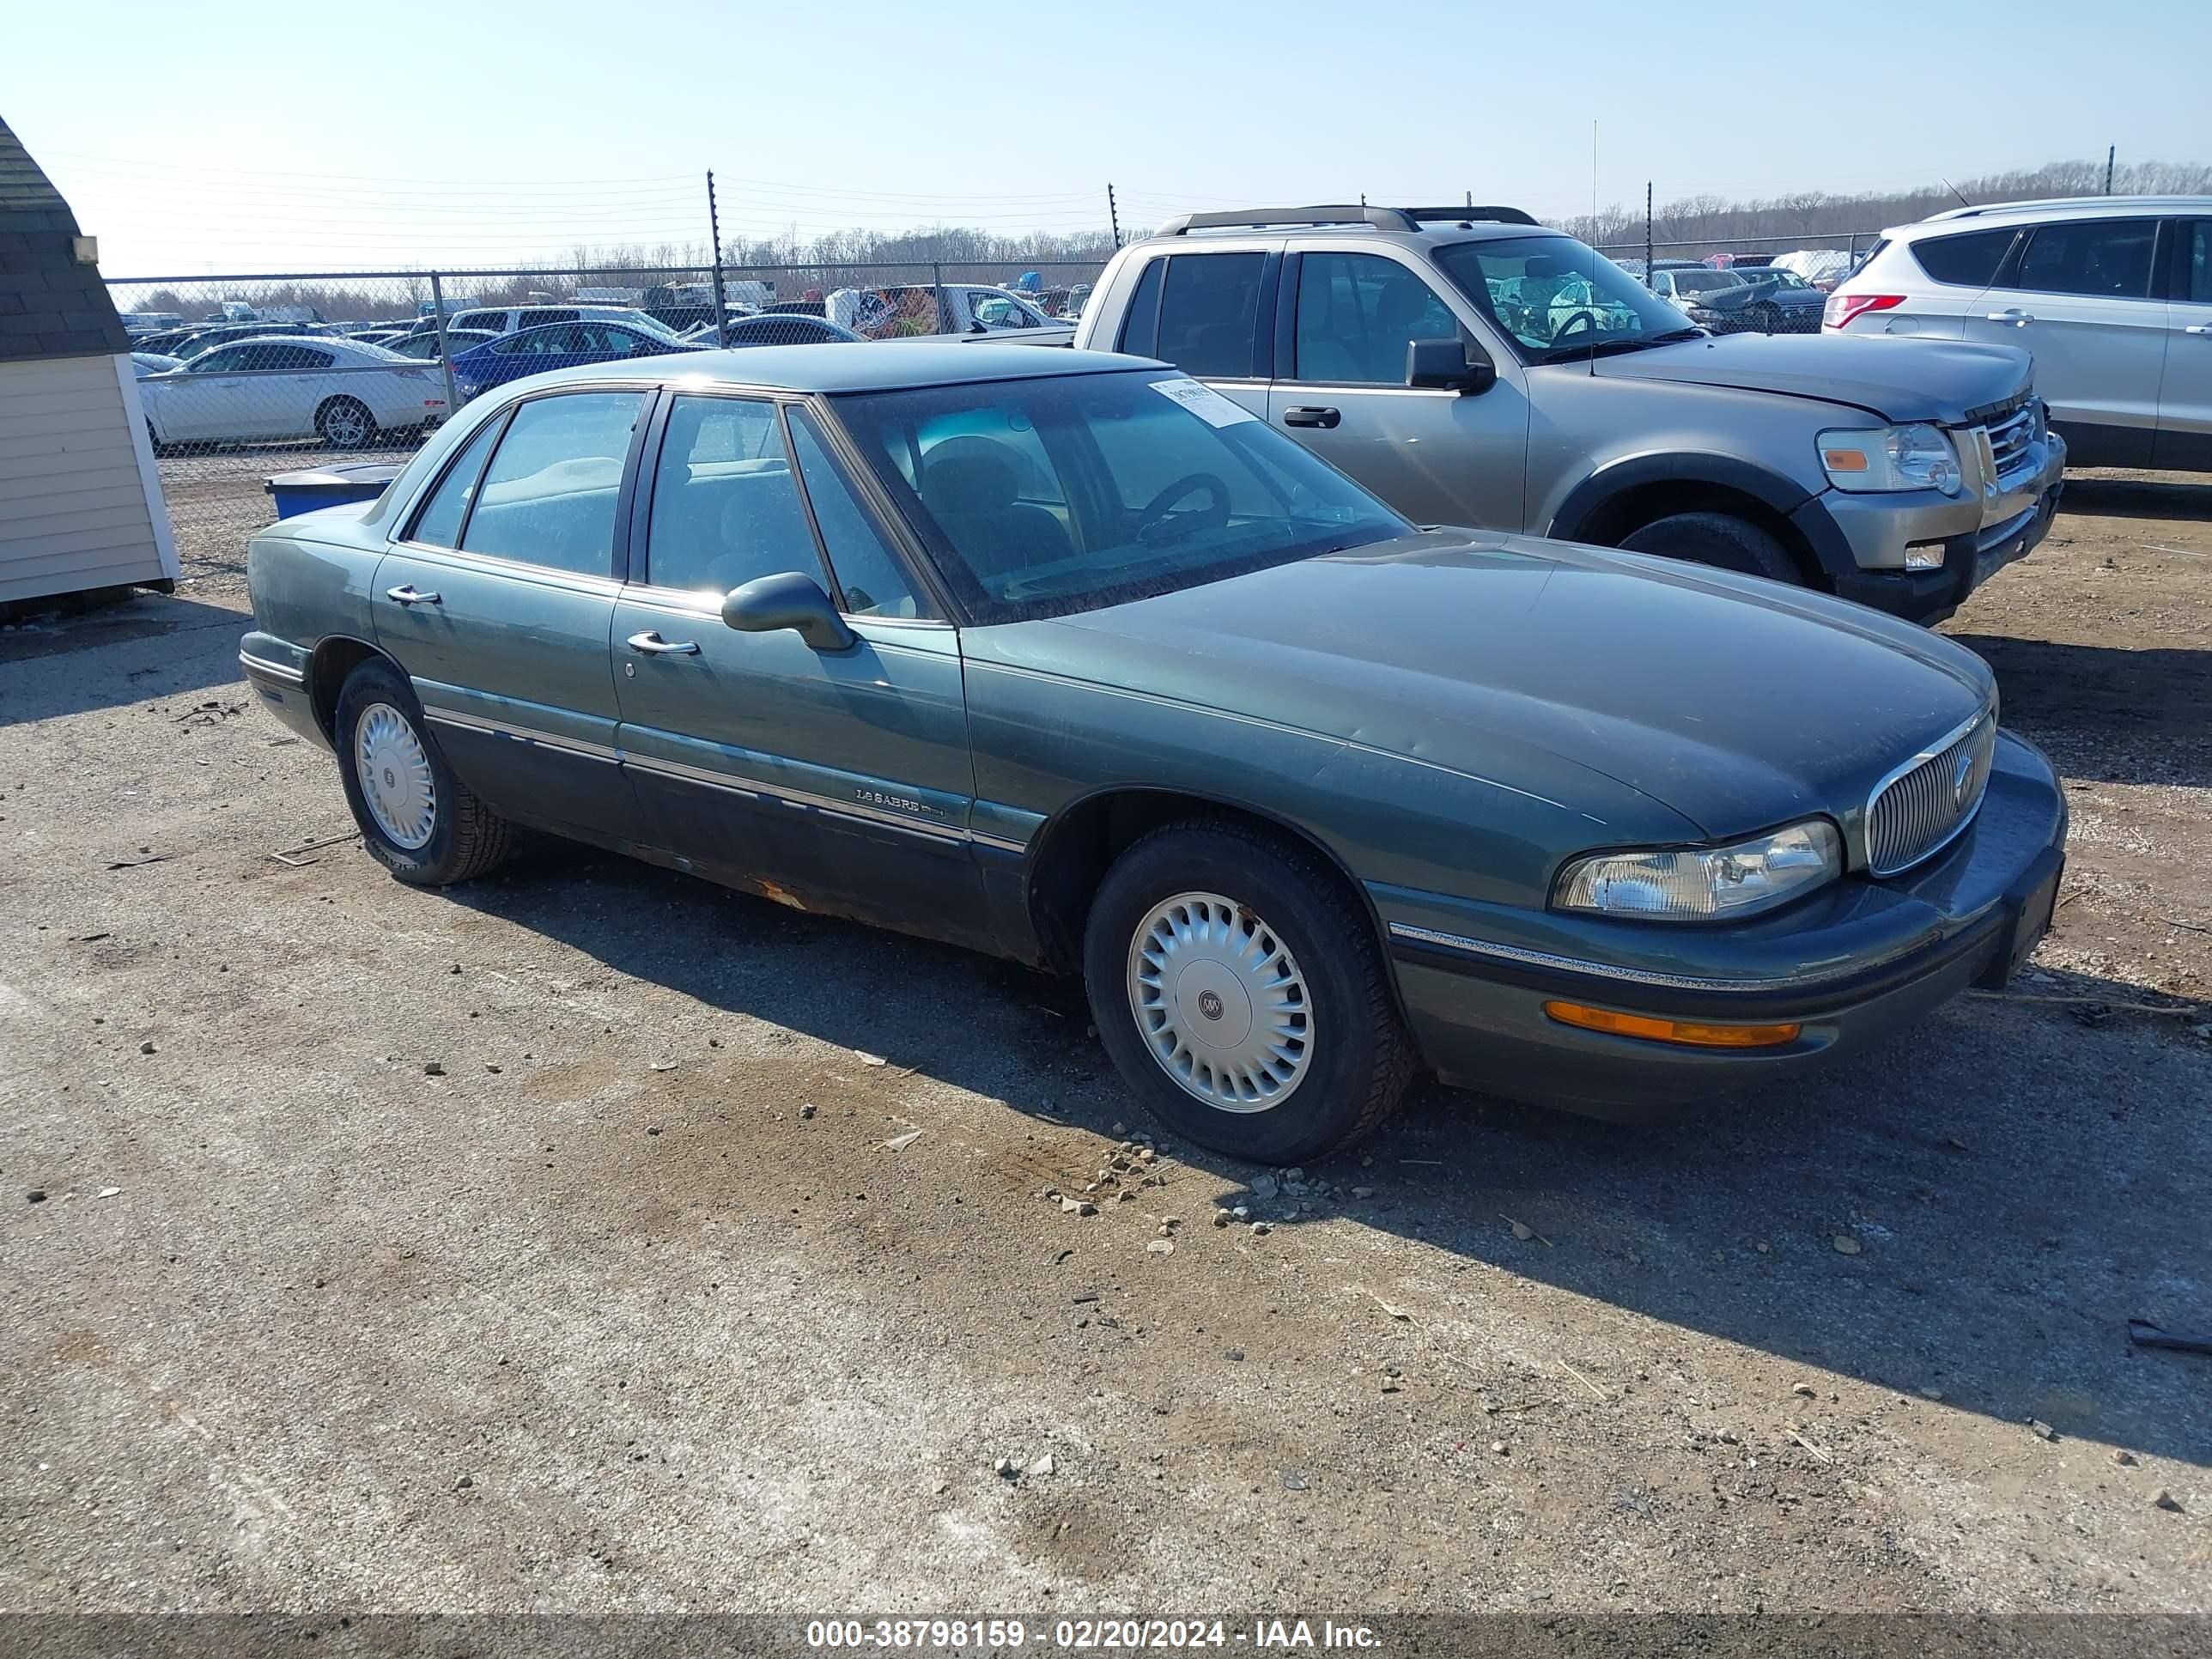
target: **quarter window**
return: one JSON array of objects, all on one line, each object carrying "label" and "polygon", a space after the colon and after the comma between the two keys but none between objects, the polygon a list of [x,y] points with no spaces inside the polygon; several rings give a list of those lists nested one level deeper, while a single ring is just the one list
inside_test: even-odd
[{"label": "quarter window", "polygon": [[912,586],[897,557],[830,456],[810,411],[796,407],[788,412],[793,447],[824,548],[842,593],[844,610],[850,614],[911,617],[923,614]]},{"label": "quarter window", "polygon": [[1401,386],[1406,380],[1408,343],[1416,339],[1459,338],[1463,331],[1449,308],[1417,274],[1396,261],[1373,255],[1306,253],[1301,262],[1297,314],[1295,379],[1306,381]]},{"label": "quarter window", "polygon": [[774,404],[759,400],[683,396],[672,406],[663,438],[649,520],[647,579],[655,587],[721,594],[762,576],[796,571],[823,580],[820,559],[791,471]]},{"label": "quarter window", "polygon": [[[1993,283],[1999,268],[2014,240],[2015,232],[2008,228],[1923,239],[1910,245],[1913,258],[1930,278],[1948,285],[1984,289]],[[1882,252],[1879,244],[1869,259]]]},{"label": "quarter window", "polygon": [[464,534],[463,550],[580,574],[610,575],[617,501],[633,427],[646,401],[640,392],[569,394],[530,399],[519,405],[484,474],[482,489]]},{"label": "quarter window", "polygon": [[1249,378],[1253,373],[1259,296],[1266,255],[1252,252],[1174,256],[1168,259],[1159,312],[1156,349],[1152,353],[1198,378]]},{"label": "quarter window", "polygon": [[1134,356],[1151,357],[1157,356],[1157,336],[1160,293],[1167,261],[1157,258],[1145,266],[1127,311],[1117,349]]},{"label": "quarter window", "polygon": [[2142,298],[2148,295],[2157,225],[2155,220],[2081,221],[2039,226],[2031,232],[2013,287],[2026,291],[2100,297]]}]

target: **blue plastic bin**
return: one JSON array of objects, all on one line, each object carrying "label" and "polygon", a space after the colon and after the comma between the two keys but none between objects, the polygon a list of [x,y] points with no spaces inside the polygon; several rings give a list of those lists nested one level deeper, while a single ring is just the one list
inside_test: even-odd
[{"label": "blue plastic bin", "polygon": [[267,479],[264,488],[273,499],[280,520],[331,506],[374,501],[404,468],[404,463],[377,463],[331,465],[276,475]]}]

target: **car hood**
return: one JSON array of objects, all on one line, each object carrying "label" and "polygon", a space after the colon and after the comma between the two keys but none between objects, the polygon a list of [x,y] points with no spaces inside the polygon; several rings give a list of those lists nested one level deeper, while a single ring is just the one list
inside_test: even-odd
[{"label": "car hood", "polygon": [[1982,417],[1982,411],[2008,404],[2031,388],[2033,360],[2027,350],[2003,345],[1824,334],[1790,336],[1735,335],[1674,343],[1598,359],[1594,367],[1597,377],[1679,382],[1771,392],[1858,407],[1891,421],[1928,421],[1955,426]]},{"label": "car hood", "polygon": [[1988,668],[1965,647],[1874,611],[1769,582],[1643,556],[1531,538],[1454,530],[1432,532],[1051,621],[969,630],[968,649],[992,659],[1282,725],[1556,799],[1560,761],[1628,787],[1714,838],[1745,834],[1815,813],[1853,814],[1890,769],[1973,715],[1994,696]]}]

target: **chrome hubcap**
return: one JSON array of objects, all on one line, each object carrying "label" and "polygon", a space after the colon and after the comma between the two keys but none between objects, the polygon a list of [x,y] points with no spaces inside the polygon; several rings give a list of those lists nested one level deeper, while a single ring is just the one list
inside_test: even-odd
[{"label": "chrome hubcap", "polygon": [[1146,1046],[1168,1075],[1188,1093],[1212,1106],[1233,1112],[1261,1112],[1280,1103],[1299,1085],[1309,1068],[1314,1032],[1307,988],[1291,951],[1255,913],[1219,895],[1189,891],[1157,905],[1137,927],[1128,954],[1127,981],[1130,1006]]},{"label": "chrome hubcap", "polygon": [[325,434],[331,441],[342,447],[357,447],[365,438],[367,422],[360,411],[351,407],[341,407],[331,410],[325,417]]},{"label": "chrome hubcap", "polygon": [[435,828],[436,799],[434,781],[428,756],[410,722],[398,708],[380,702],[364,710],[357,724],[355,750],[357,779],[370,813],[385,836],[401,848],[415,852],[427,844]]}]

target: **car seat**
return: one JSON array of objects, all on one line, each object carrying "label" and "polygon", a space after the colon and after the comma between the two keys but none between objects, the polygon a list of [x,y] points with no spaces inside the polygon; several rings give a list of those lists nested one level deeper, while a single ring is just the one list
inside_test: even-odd
[{"label": "car seat", "polygon": [[949,439],[930,449],[923,463],[919,491],[923,502],[986,590],[1002,590],[1006,580],[1033,567],[1048,566],[1072,556],[1073,549],[1066,528],[1045,508],[1019,503],[1018,457],[1004,445],[976,435]]}]

